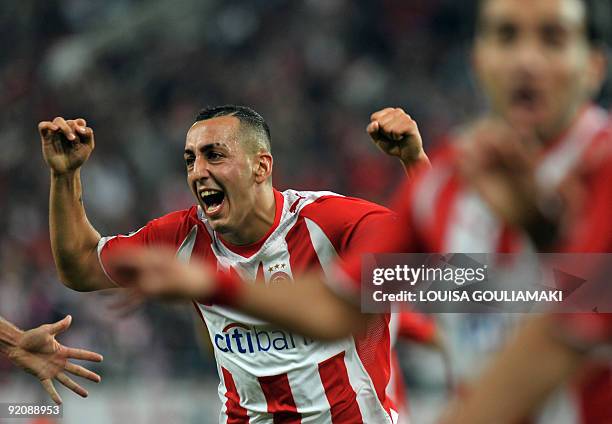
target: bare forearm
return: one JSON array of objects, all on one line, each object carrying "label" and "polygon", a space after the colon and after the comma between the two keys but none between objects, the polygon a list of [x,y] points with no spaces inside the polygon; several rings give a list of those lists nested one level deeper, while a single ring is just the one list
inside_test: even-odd
[{"label": "bare forearm", "polygon": [[246,284],[238,300],[238,305],[241,310],[258,318],[281,325],[288,329],[312,338],[324,340],[330,340],[345,337],[352,333],[364,330],[368,321],[368,316],[361,314],[357,308],[340,298],[334,293],[317,277],[313,275],[294,283],[283,286],[270,288],[260,285]]},{"label": "bare forearm", "polygon": [[80,174],[78,170],[73,173],[59,175],[51,174],[49,222],[52,251],[59,274],[64,284],[73,289],[86,291],[97,289],[87,282],[101,278],[97,268],[97,244],[101,237],[88,221],[83,205]]},{"label": "bare forearm", "polygon": [[413,178],[422,167],[426,167],[428,168],[432,166],[428,157],[423,150],[418,156],[419,157],[408,159],[400,159],[406,175],[409,178]]},{"label": "bare forearm", "polygon": [[9,349],[17,345],[19,338],[23,332],[9,322],[0,317],[0,353],[8,354]]}]

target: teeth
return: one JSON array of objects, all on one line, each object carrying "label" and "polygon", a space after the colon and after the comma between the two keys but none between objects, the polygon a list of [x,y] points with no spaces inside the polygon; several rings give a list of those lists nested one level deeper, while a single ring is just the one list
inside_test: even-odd
[{"label": "teeth", "polygon": [[201,196],[206,196],[215,194],[219,192],[220,191],[214,190],[202,190],[204,191],[200,192]]}]

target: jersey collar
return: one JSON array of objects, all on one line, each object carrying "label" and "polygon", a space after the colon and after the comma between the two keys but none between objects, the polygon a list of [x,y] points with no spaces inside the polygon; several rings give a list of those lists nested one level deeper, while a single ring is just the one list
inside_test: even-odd
[{"label": "jersey collar", "polygon": [[284,196],[274,188],[273,190],[275,201],[275,215],[273,223],[268,232],[259,240],[253,243],[245,245],[235,245],[225,240],[217,233],[217,237],[223,244],[226,247],[233,252],[239,255],[247,258],[258,252],[268,238],[276,229],[279,225],[283,211],[284,201]]}]

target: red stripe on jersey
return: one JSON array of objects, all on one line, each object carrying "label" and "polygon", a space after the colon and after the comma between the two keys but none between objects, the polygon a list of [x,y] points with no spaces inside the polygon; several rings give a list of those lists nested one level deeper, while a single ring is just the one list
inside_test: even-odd
[{"label": "red stripe on jersey", "polygon": [[390,375],[390,337],[388,324],[390,319],[390,314],[381,314],[370,323],[366,332],[355,338],[357,352],[364,367],[374,385],[378,399],[388,414],[393,406],[392,400],[387,397],[385,391],[389,381]]},{"label": "red stripe on jersey", "polygon": [[267,401],[268,412],[273,414],[273,420],[274,424],[301,424],[301,414],[297,412],[297,408],[290,387],[287,374],[279,374],[281,375],[258,377],[260,385]]},{"label": "red stripe on jersey", "polygon": [[320,375],[330,407],[332,423],[341,423],[345,424],[352,423],[362,423],[362,417],[356,399],[356,395],[350,383],[346,366],[344,361],[345,351],[338,354],[322,362],[318,366]]},{"label": "red stripe on jersey", "polygon": [[496,252],[503,253],[512,253],[518,250],[519,246],[516,233],[508,226],[504,225],[501,232],[496,250]]},{"label": "red stripe on jersey", "polygon": [[221,367],[224,383],[227,390],[225,396],[227,400],[225,404],[226,406],[227,424],[244,424],[249,422],[249,418],[246,409],[240,405],[240,400],[233,377],[227,369]]},{"label": "red stripe on jersey", "polygon": [[[431,222],[432,225],[425,230],[422,237],[426,242],[431,252],[444,252],[445,248],[444,244],[448,231],[449,226],[453,225],[449,218],[459,192],[460,186],[458,178],[454,177],[445,183],[445,185],[439,193],[435,203],[434,218]],[[418,199],[413,199],[413,201],[418,201]]]}]

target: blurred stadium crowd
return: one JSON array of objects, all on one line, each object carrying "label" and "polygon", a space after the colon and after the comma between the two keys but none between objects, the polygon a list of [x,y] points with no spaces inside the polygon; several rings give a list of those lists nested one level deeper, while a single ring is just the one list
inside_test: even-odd
[{"label": "blurred stadium crowd", "polygon": [[[0,25],[4,28],[0,43],[0,146],[0,313],[25,329],[56,320],[69,312],[76,318],[66,343],[102,352],[107,359],[99,370],[106,382],[126,383],[140,376],[179,381],[205,379],[212,395],[196,394],[196,403],[210,399],[211,423],[216,421],[216,377],[213,358],[208,359],[196,342],[193,311],[186,307],[152,305],[130,317],[119,318],[108,309],[109,296],[76,294],[58,284],[50,250],[48,230],[48,171],[42,160],[36,122],[60,115],[71,118],[84,117],[95,131],[97,144],[93,159],[84,170],[85,202],[89,216],[99,229],[109,234],[132,231],[151,218],[193,203],[185,181],[182,149],[186,132],[200,107],[229,103],[250,105],[265,117],[272,130],[276,188],[326,189],[383,202],[402,176],[401,166],[370,147],[365,129],[370,113],[384,106],[401,106],[418,121],[428,150],[454,125],[471,117],[482,105],[470,75],[468,50],[473,17],[472,2],[447,0],[383,1],[314,0],[292,1],[180,0],[44,1],[3,2],[0,8]],[[0,359],[0,399],[8,401],[21,376]],[[609,89],[602,94],[601,101],[609,106]]]}]

